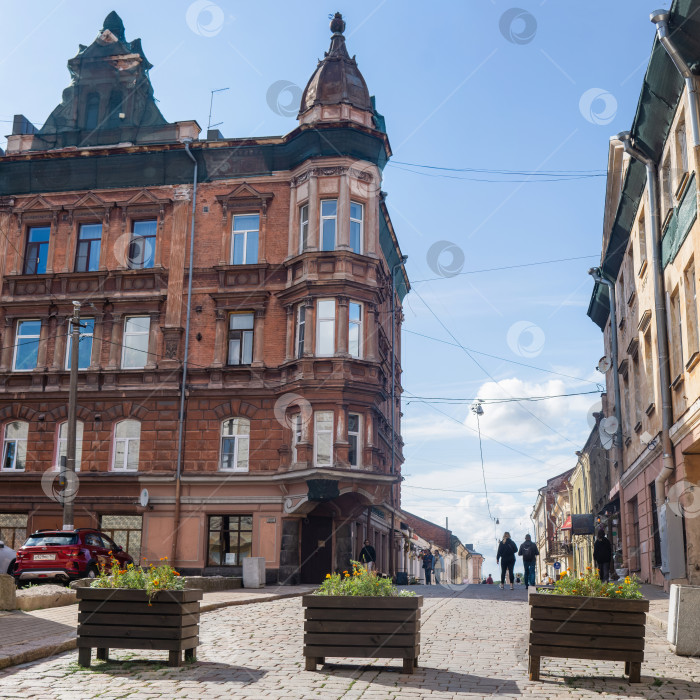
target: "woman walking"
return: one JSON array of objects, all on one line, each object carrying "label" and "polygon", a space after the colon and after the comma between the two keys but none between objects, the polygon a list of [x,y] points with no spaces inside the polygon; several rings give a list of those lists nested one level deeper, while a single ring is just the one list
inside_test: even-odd
[{"label": "woman walking", "polygon": [[505,532],[498,548],[497,555],[497,564],[500,559],[501,569],[501,579],[500,588],[504,590],[506,571],[508,571],[511,591],[514,587],[514,575],[513,571],[515,562],[515,556],[518,550],[517,546],[510,537],[509,532]]}]

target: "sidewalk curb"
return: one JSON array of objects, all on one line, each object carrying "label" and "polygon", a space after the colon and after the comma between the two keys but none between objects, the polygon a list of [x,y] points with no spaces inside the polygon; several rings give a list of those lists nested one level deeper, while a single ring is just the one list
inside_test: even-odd
[{"label": "sidewalk curb", "polygon": [[[22,652],[5,655],[0,655],[0,670],[59,654],[76,648],[78,641],[74,638],[57,643],[47,644]],[[261,598],[247,598],[231,601],[225,601],[200,604],[200,612],[207,612],[227,607],[257,603],[263,603],[276,600],[303,596],[311,591],[306,591],[274,594]]]}]

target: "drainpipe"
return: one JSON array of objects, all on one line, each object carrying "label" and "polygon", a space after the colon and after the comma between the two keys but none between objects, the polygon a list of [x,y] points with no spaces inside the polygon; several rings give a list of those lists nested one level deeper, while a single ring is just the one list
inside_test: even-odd
[{"label": "drainpipe", "polygon": [[694,149],[700,146],[700,129],[698,125],[698,98],[695,79],[688,66],[671,40],[668,22],[670,15],[669,10],[655,10],[650,16],[651,22],[655,24],[659,41],[666,51],[677,69],[684,79],[687,91],[688,107],[691,124]]},{"label": "drainpipe", "polygon": [[[662,401],[662,469],[655,481],[656,495],[656,505],[661,523],[662,511],[666,499],[665,486],[674,469],[674,459],[673,448],[670,437],[670,431],[673,423],[666,308],[665,303],[665,285],[661,257],[660,215],[658,204],[657,168],[649,157],[631,143],[629,132],[622,132],[615,137],[623,143],[625,152],[646,166],[649,203],[649,217],[651,221],[653,253],[652,257],[656,329],[660,385]],[[661,551],[667,551],[667,546],[662,531]]]},{"label": "drainpipe", "polygon": [[171,561],[174,566],[177,554],[178,535],[180,525],[181,499],[181,483],[183,436],[184,428],[187,374],[189,354],[189,344],[193,271],[194,242],[197,186],[198,163],[190,150],[191,139],[184,139],[185,151],[194,164],[193,173],[193,188],[191,220],[188,283],[184,354],[182,370],[178,427],[175,503],[174,525],[171,556]]},{"label": "drainpipe", "polygon": [[[395,319],[395,271],[407,261],[408,257],[404,255],[400,259],[391,269],[391,322],[392,326],[391,333],[391,463],[390,470],[393,477],[395,473],[395,391],[396,387],[395,374],[395,332],[396,328]],[[395,499],[394,494],[395,484],[393,481],[391,485],[390,498],[392,512],[391,519],[390,554],[390,575],[393,576],[394,562],[394,555]]]},{"label": "drainpipe", "polygon": [[615,415],[618,425],[615,437],[615,443],[618,449],[618,463],[622,469],[623,461],[622,419],[621,414],[621,397],[618,367],[618,347],[616,309],[616,296],[614,283],[604,277],[601,268],[595,267],[588,271],[595,281],[608,287],[611,325],[611,348],[614,392],[615,410]]}]

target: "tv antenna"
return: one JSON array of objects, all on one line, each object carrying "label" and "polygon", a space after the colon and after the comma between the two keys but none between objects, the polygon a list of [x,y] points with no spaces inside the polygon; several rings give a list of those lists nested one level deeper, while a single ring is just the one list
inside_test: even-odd
[{"label": "tv antenna", "polygon": [[220,92],[230,90],[227,86],[226,88],[215,89],[211,90],[210,108],[209,112],[207,130],[220,125],[224,123],[222,122],[224,121],[213,124],[211,123],[214,94]]}]

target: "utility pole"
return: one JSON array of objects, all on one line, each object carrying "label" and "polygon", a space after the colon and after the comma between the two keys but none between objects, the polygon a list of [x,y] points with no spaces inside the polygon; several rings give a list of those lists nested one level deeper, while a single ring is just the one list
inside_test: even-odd
[{"label": "utility pole", "polygon": [[[73,301],[73,315],[70,322],[71,354],[67,436],[66,455],[65,466],[62,464],[61,484],[64,489],[73,489],[75,476],[76,436],[78,372],[79,360],[80,320],[80,302]],[[74,494],[70,493],[63,500],[63,530],[70,530],[74,529],[74,513],[73,502]]]}]

